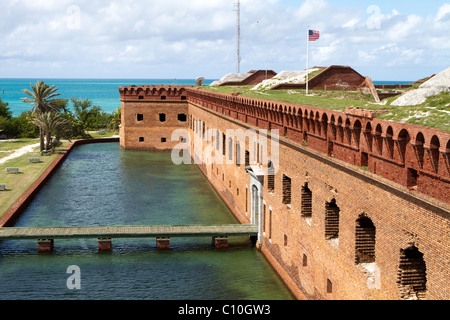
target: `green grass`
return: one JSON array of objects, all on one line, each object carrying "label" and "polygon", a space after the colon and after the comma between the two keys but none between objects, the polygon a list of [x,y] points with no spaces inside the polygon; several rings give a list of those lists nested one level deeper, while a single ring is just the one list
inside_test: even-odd
[{"label": "green grass", "polygon": [[445,131],[450,131],[450,92],[444,92],[440,94],[429,98],[422,104],[415,106],[396,106],[388,105],[384,106],[384,109],[388,109],[390,112],[384,114],[380,114],[377,118],[381,119],[418,125],[429,127]]},{"label": "green grass", "polygon": [[[57,149],[55,153],[49,156],[40,156],[39,147],[35,148],[32,152],[23,155],[19,157],[8,161],[0,165],[0,184],[6,184],[7,190],[5,191],[0,191],[0,216],[2,216],[17,200],[40,176],[59,154],[59,152],[65,149],[69,143],[63,140],[63,144]],[[19,174],[6,174],[6,167],[17,167],[21,170]],[[40,157],[42,162],[40,163],[28,163],[28,157]]]},{"label": "green grass", "polygon": [[100,132],[100,131],[91,131],[87,133],[93,138],[108,138],[114,136],[119,135],[119,132],[109,131]]},{"label": "green grass", "polygon": [[14,150],[33,144],[39,143],[39,139],[16,139],[18,140],[5,141],[1,141],[0,139],[0,151],[10,151]]},{"label": "green grass", "polygon": [[297,89],[295,90],[265,90],[259,91],[249,90],[254,86],[239,86],[237,87],[202,87],[206,90],[231,94],[233,92],[239,92],[241,96],[292,103],[317,107],[332,110],[343,111],[348,107],[359,107],[364,108],[375,102],[372,96],[363,94],[358,92],[341,91],[309,90],[309,95],[306,95],[306,90]]},{"label": "green grass", "polygon": [[297,104],[317,107],[330,110],[343,111],[348,107],[357,107],[376,111],[387,110],[388,112],[379,114],[376,118],[393,121],[429,127],[445,131],[450,131],[450,92],[445,92],[429,98],[423,104],[415,106],[406,106],[398,107],[390,104],[399,97],[392,97],[384,100],[382,105],[375,103],[373,96],[357,92],[341,91],[315,90],[311,90],[307,96],[305,90],[267,90],[257,91],[249,90],[254,86],[235,86],[231,87],[201,87],[205,90],[227,93],[237,92],[242,96]]}]

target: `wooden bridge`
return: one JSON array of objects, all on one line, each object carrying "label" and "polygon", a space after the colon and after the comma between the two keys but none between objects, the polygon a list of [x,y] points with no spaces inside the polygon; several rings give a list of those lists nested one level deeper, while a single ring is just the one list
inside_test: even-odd
[{"label": "wooden bridge", "polygon": [[200,226],[132,226],[78,227],[53,227],[31,228],[0,228],[0,240],[26,240],[33,239],[38,241],[38,249],[40,252],[53,251],[54,239],[78,239],[97,238],[99,251],[104,251],[111,250],[111,238],[156,238],[158,249],[168,249],[170,238],[179,237],[211,237],[215,246],[218,248],[228,247],[228,237],[233,236],[248,236],[254,239],[258,233],[258,227],[254,225],[245,225],[238,224],[234,225]]}]

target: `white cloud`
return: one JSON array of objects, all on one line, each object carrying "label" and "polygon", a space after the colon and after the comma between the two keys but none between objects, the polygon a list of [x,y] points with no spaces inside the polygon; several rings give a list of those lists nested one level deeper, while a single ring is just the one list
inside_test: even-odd
[{"label": "white cloud", "polygon": [[[164,77],[166,73],[180,78],[202,76],[217,78],[235,70],[236,19],[232,0],[167,0],[163,1],[137,0],[116,0],[110,1],[92,0],[13,0],[2,4],[0,15],[0,42],[2,46],[0,53],[0,77],[25,76],[79,76],[83,74],[87,77]],[[312,63],[324,66],[338,64],[367,67],[369,73],[381,65],[386,66],[395,63],[413,68],[418,64],[439,68],[448,67],[450,43],[450,4],[436,6],[435,14],[427,16],[420,12],[406,14],[394,9],[385,15],[381,10],[376,21],[380,28],[368,28],[368,20],[378,12],[367,13],[367,7],[344,7],[336,1],[316,0],[298,1],[297,7],[283,5],[286,0],[241,0],[242,70],[264,69],[268,58],[269,68],[278,71],[303,69],[306,63],[306,29],[308,24],[321,32],[320,40],[311,44]]]}]

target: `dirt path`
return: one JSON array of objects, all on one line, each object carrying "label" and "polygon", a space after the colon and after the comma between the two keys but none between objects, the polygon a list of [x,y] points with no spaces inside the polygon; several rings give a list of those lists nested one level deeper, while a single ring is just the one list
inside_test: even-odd
[{"label": "dirt path", "polygon": [[1,159],[0,160],[0,164],[5,163],[5,162],[10,160],[21,156],[27,153],[33,152],[33,149],[41,145],[39,144],[41,143],[36,143],[38,144],[34,144],[23,147],[15,150],[8,156]]}]

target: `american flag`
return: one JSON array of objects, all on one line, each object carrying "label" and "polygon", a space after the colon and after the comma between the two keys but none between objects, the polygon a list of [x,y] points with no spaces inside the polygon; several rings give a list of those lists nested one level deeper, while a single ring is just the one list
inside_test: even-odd
[{"label": "american flag", "polygon": [[309,30],[309,41],[315,41],[319,39],[320,35],[319,31],[313,30]]}]

